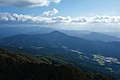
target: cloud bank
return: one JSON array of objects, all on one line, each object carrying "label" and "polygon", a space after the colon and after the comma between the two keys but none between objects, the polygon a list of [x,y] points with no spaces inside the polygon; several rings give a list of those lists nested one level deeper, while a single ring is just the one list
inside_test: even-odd
[{"label": "cloud bank", "polygon": [[56,8],[52,9],[54,10],[48,11],[43,12],[43,16],[51,16],[56,14],[59,13],[59,9],[58,11]]},{"label": "cloud bank", "polygon": [[25,26],[36,26],[49,27],[60,28],[64,29],[68,29],[77,30],[75,29],[89,30],[94,31],[92,30],[99,31],[120,31],[120,16],[101,16],[85,17],[75,17],[65,16],[67,17],[63,16],[49,17],[36,16],[28,15],[21,14],[11,13],[13,14],[9,13],[0,13],[0,27],[5,27],[3,26],[9,27],[9,26],[13,27],[12,26],[16,27]]},{"label": "cloud bank", "polygon": [[[47,24],[52,23],[52,24],[56,23],[59,24],[64,23],[68,24],[69,23],[78,24],[87,23],[85,24],[90,23],[115,23],[113,24],[118,23],[120,23],[120,16],[100,16],[86,17],[81,17],[73,18],[69,16],[66,17],[60,16],[48,18],[48,17],[35,16],[20,14],[12,13],[14,14],[6,13],[0,13],[0,23],[3,22],[18,22],[27,23],[25,22],[29,23],[33,22],[34,23],[47,23],[45,24],[49,23]],[[55,10],[57,9],[53,9],[53,10],[49,12],[50,13],[45,16],[52,15],[57,13],[59,12]]]},{"label": "cloud bank", "polygon": [[30,7],[43,6],[47,6],[51,4],[52,3],[58,3],[62,0],[11,0],[13,1],[9,0],[0,0],[0,6],[8,6],[21,7]]}]

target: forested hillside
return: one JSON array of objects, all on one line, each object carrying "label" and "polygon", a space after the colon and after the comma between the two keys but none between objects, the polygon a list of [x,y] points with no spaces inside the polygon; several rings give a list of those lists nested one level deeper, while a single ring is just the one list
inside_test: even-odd
[{"label": "forested hillside", "polygon": [[61,58],[48,57],[40,56],[34,56],[26,55],[14,52],[11,52],[6,50],[0,49],[0,80],[113,80],[109,77],[105,76],[105,74],[95,73],[89,72],[85,72],[77,68],[70,64],[65,60]]}]

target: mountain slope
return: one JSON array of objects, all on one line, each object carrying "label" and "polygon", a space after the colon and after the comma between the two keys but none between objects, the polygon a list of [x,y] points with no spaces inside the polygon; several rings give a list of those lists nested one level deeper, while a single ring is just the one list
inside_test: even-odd
[{"label": "mountain slope", "polygon": [[[81,65],[89,70],[97,70],[98,72],[102,72],[107,73],[113,76],[113,75],[117,77],[119,80],[118,74],[119,76],[120,71],[119,70],[119,64],[115,62],[113,63],[111,62],[109,63],[103,60],[105,60],[107,59],[107,56],[111,56],[113,59],[114,61],[114,55],[116,59],[117,57],[119,62],[119,55],[120,49],[119,51],[120,44],[119,42],[109,42],[91,41],[87,40],[77,37],[69,36],[65,34],[58,31],[52,31],[54,32],[43,34],[24,34],[12,36],[10,37],[2,38],[0,42],[0,47],[5,48],[12,50],[16,50],[22,52],[28,53],[29,54],[36,55],[59,56],[67,59],[68,60],[73,61],[76,66],[80,67],[80,65]],[[104,59],[100,59],[100,61],[96,61],[93,59],[99,59],[99,58],[94,58],[94,54],[100,54],[97,56],[99,57],[99,55],[106,56],[106,58]],[[100,65],[101,61],[103,61],[105,62],[102,62],[106,65]],[[111,70],[116,72],[112,72],[108,69],[113,69]],[[118,53],[115,52],[117,52],[118,50]]]},{"label": "mountain slope", "polygon": [[68,48],[80,51],[81,52],[88,53],[92,53],[99,54],[107,56],[118,57],[119,59],[120,55],[120,48],[119,50],[120,46],[120,43],[118,42],[110,42],[94,41],[87,40],[77,37],[69,36],[65,34],[58,31],[52,31],[54,32],[43,34],[25,34],[17,35],[5,38],[0,39],[0,44],[1,46],[10,47],[24,49],[24,48],[33,49],[39,50],[39,51],[45,48],[46,47],[51,47],[51,48],[55,47],[59,47],[66,46]]},{"label": "mountain slope", "polygon": [[104,42],[116,41],[120,42],[120,38],[117,38],[117,37],[104,34],[95,32],[92,32],[88,34],[81,37],[84,39],[96,41],[106,41]]},{"label": "mountain slope", "polygon": [[111,78],[106,76],[103,74],[98,73],[94,73],[84,72],[70,65],[60,64],[54,64],[53,61],[51,65],[50,62],[51,62],[48,58],[42,57],[42,58],[27,56],[28,55],[19,54],[12,52],[7,51],[2,49],[0,49],[0,79],[3,80],[112,80]]}]

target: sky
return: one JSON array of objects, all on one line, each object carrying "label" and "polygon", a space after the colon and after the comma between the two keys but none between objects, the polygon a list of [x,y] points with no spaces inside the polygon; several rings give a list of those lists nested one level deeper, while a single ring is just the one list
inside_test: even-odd
[{"label": "sky", "polygon": [[[63,29],[71,29],[87,30],[106,31],[119,31],[120,29],[120,0],[11,0],[0,0],[0,26],[16,26],[17,27],[19,25],[20,26],[26,26],[33,25],[43,27],[53,27]],[[18,24],[18,25],[17,26],[15,25]]]}]

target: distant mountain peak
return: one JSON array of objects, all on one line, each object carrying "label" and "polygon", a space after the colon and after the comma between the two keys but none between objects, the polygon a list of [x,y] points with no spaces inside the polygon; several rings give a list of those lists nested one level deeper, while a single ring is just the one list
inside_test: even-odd
[{"label": "distant mountain peak", "polygon": [[50,33],[62,33],[62,32],[55,30]]},{"label": "distant mountain peak", "polygon": [[82,38],[89,40],[100,41],[110,42],[111,41],[120,41],[120,38],[113,36],[101,33],[96,32],[92,32],[88,34],[83,36]]},{"label": "distant mountain peak", "polygon": [[67,35],[59,31],[55,30],[47,34],[51,34],[62,35]]}]

